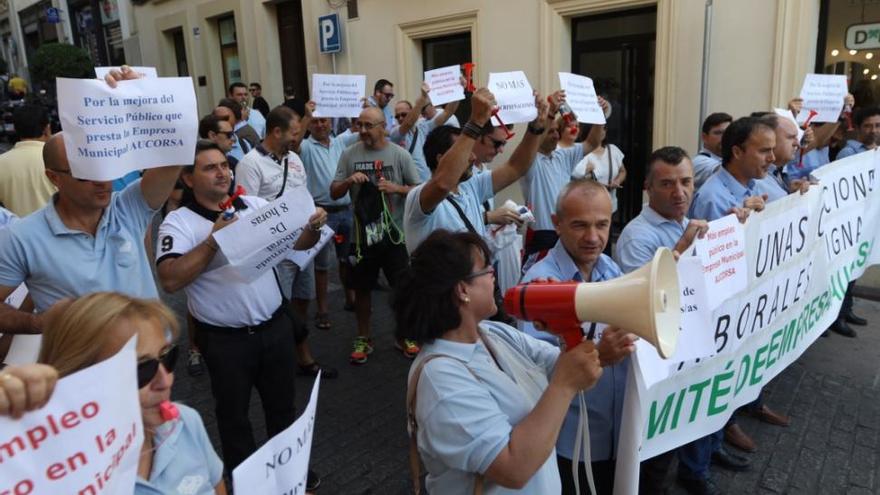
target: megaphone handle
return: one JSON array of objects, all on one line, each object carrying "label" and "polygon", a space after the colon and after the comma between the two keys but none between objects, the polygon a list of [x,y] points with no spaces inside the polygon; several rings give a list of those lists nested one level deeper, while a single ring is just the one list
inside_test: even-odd
[{"label": "megaphone handle", "polygon": [[570,350],[580,344],[584,339],[584,334],[579,322],[563,321],[547,321],[545,324],[549,332],[557,335],[563,340],[566,351]]}]

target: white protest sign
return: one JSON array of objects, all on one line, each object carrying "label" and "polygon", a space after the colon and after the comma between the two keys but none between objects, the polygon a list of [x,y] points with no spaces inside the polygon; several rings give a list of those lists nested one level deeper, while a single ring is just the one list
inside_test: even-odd
[{"label": "white protest sign", "polygon": [[22,283],[6,298],[4,302],[8,305],[17,308],[21,307],[28,293],[27,287]]},{"label": "white protest sign", "polygon": [[271,439],[253,454],[235,468],[233,472],[234,493],[256,493],[264,495],[276,495],[305,494],[305,489],[315,423],[320,377],[320,372],[314,383],[309,402],[301,416],[289,427]]},{"label": "white protest sign", "polygon": [[365,96],[366,84],[366,75],[313,74],[312,98],[315,103],[315,109],[313,113],[314,117],[358,117],[363,109],[363,100]]},{"label": "white protest sign", "polygon": [[41,409],[25,414],[20,420],[0,416],[0,493],[21,494],[99,493],[133,493],[143,437],[143,429],[137,383],[135,341],[133,337],[116,356],[59,380],[48,404]]},{"label": "white protest sign", "polygon": [[451,66],[425,71],[424,78],[430,89],[429,93],[429,97],[433,105],[442,105],[450,102],[459,101],[465,99],[464,88],[461,84],[461,71],[458,65]]},{"label": "white protest sign", "polygon": [[303,269],[312,261],[325,245],[333,239],[335,233],[329,226],[324,225],[321,229],[319,241],[312,247],[305,250],[291,250],[288,259],[297,265],[301,269]]},{"label": "white protest sign", "polygon": [[789,120],[794,123],[797,128],[797,138],[799,143],[802,139],[804,134],[804,129],[799,125],[797,121],[790,110],[778,108],[773,108],[776,115],[782,118]]},{"label": "white protest sign", "polygon": [[[11,345],[6,356],[2,360],[3,363],[10,365],[35,363],[37,360],[42,339],[42,335],[36,335],[18,334],[13,337]],[[27,287],[22,283],[6,298],[5,303],[15,308],[20,308],[28,294]]]},{"label": "white protest sign", "polygon": [[803,106],[797,117],[797,122],[802,125],[808,117],[811,110],[818,112],[811,122],[837,122],[844,104],[844,99],[848,92],[846,76],[842,75],[818,74],[807,74],[801,90],[800,97],[803,101]]},{"label": "white protest sign", "polygon": [[171,165],[191,164],[198,135],[198,116],[192,80],[188,78],[141,79],[120,81],[115,89],[99,80],[57,78],[57,83],[60,119],[64,133],[64,141],[73,176],[82,179],[106,181],[113,180],[133,171]]},{"label": "white protest sign", "polygon": [[737,293],[746,287],[748,281],[746,273],[745,245],[744,230],[735,215],[729,215],[709,223],[709,229],[704,238],[694,240],[695,254],[701,259],[706,287],[706,297],[709,310],[714,309],[726,298]]},{"label": "white protest sign", "polygon": [[245,281],[255,280],[286,258],[293,249],[293,245],[302,233],[309,218],[315,210],[312,198],[305,187],[297,187],[291,189],[279,198],[217,231],[213,235],[221,251]]},{"label": "white protest sign", "polygon": [[599,104],[597,95],[592,80],[587,77],[571,73],[559,72],[560,88],[566,92],[566,101],[575,113],[577,117],[578,122],[594,124],[606,124],[604,112]]},{"label": "white protest sign", "polygon": [[[156,67],[136,66],[131,66],[130,69],[135,72],[146,78],[158,78]],[[112,70],[118,69],[118,67],[95,67],[95,71],[97,79],[104,79],[107,74]]]},{"label": "white protest sign", "polygon": [[[514,72],[489,73],[488,89],[492,92],[499,107],[498,115],[504,124],[510,124],[530,122],[537,117],[537,110],[532,88],[526,76],[523,71],[512,71]],[[501,123],[493,117],[492,122],[497,126]]]}]

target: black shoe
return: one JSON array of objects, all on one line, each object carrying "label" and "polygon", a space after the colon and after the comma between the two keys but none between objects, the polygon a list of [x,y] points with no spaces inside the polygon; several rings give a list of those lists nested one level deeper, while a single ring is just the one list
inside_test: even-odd
[{"label": "black shoe", "polygon": [[825,330],[821,335],[821,337],[825,338],[829,337],[829,333],[828,330]]},{"label": "black shoe", "polygon": [[712,462],[720,467],[734,471],[744,471],[748,469],[750,465],[749,459],[732,453],[727,450],[722,446],[716,451],[712,453]]},{"label": "black shoe", "polygon": [[860,317],[856,315],[851,311],[846,313],[844,318],[847,323],[859,326],[866,326],[869,322],[864,318]]},{"label": "black shoe", "polygon": [[696,480],[684,479],[679,479],[679,482],[688,494],[693,495],[721,495],[721,491],[713,481],[709,479]]},{"label": "black shoe", "polygon": [[838,318],[829,328],[830,330],[841,335],[845,337],[852,338],[857,337],[857,333],[849,326],[844,318]]},{"label": "black shoe", "polygon": [[313,471],[310,468],[307,473],[306,491],[311,492],[317,490],[320,486],[322,481],[320,477]]},{"label": "black shoe", "polygon": [[297,374],[303,376],[316,377],[320,371],[323,379],[334,379],[338,377],[338,370],[332,367],[326,366],[315,361],[310,364],[305,366],[301,365],[298,366]]}]

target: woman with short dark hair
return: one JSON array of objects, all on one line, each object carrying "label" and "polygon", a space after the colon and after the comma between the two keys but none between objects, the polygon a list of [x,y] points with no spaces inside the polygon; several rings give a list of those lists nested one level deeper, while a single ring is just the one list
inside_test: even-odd
[{"label": "woman with short dark hair", "polygon": [[398,337],[416,340],[423,348],[411,367],[407,400],[411,431],[428,472],[426,483],[429,493],[472,493],[480,489],[490,493],[559,493],[561,488],[554,450],[562,421],[576,392],[593,387],[602,373],[594,344],[586,342],[561,355],[558,349],[502,323],[483,321],[497,311],[493,294],[494,274],[487,245],[478,235],[468,232],[454,233],[442,230],[432,233],[412,254],[411,266],[400,278],[394,301]]}]

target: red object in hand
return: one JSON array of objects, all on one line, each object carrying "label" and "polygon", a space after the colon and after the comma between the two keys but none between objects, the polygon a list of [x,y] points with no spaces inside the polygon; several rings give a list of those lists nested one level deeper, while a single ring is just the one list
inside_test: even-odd
[{"label": "red object in hand", "polygon": [[171,421],[179,418],[179,411],[177,407],[171,402],[166,400],[167,401],[162,401],[159,405],[159,410],[161,418],[165,421]]},{"label": "red object in hand", "polygon": [[464,76],[466,80],[466,84],[465,91],[472,93],[476,91],[473,81],[473,70],[475,67],[475,63],[470,62],[462,64],[464,72]]},{"label": "red object in hand", "polygon": [[376,173],[377,179],[378,180],[383,180],[384,178],[382,170],[383,168],[384,162],[381,160],[376,160],[372,163],[374,163],[374,169]]},{"label": "red object in hand", "polygon": [[496,107],[492,112],[491,116],[495,118],[498,122],[501,128],[503,128],[506,134],[506,139],[508,140],[514,137],[515,133],[511,132],[507,127],[498,114],[500,109]]},{"label": "red object in hand", "polygon": [[334,236],[334,240],[335,244],[342,244],[345,240],[345,239],[344,235],[340,234],[335,234]]},{"label": "red object in hand", "polygon": [[220,209],[224,211],[232,207],[234,200],[247,193],[246,192],[242,185],[238,185],[235,190],[232,196],[231,196],[225,201],[219,204]]},{"label": "red object in hand", "polygon": [[809,110],[808,116],[805,120],[803,125],[802,126],[803,129],[806,129],[810,124],[812,119],[817,115],[818,115],[818,111],[814,110]]},{"label": "red object in hand", "polygon": [[[815,110],[810,109],[808,115],[803,124],[802,128],[806,130],[810,124],[811,120],[819,113]],[[803,151],[804,147],[802,141],[799,148],[799,156],[797,166],[798,170],[799,169],[803,168],[803,155],[804,155]]]},{"label": "red object in hand", "polygon": [[564,341],[566,350],[571,350],[583,341],[584,335],[574,301],[577,288],[580,283],[576,282],[532,282],[527,284],[520,284],[510,289],[505,293],[503,306],[506,312],[515,318],[527,321],[539,321],[544,324],[546,331],[559,336]]}]

